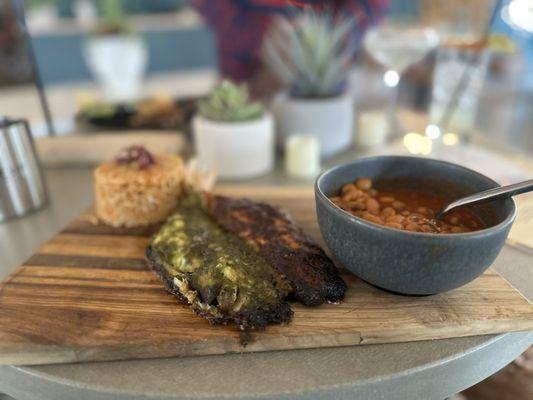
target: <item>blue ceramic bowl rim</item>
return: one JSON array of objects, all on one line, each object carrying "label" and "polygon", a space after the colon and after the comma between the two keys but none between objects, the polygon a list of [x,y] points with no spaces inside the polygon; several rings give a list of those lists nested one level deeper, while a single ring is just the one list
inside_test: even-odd
[{"label": "blue ceramic bowl rim", "polygon": [[315,195],[325,201],[325,206],[343,218],[347,219],[353,223],[361,225],[373,230],[386,234],[394,234],[432,238],[469,237],[482,237],[505,228],[507,225],[512,224],[516,216],[516,204],[513,198],[508,199],[512,201],[512,209],[508,216],[501,222],[497,224],[477,231],[462,233],[439,233],[415,232],[384,227],[352,215],[335,205],[323,192],[321,188],[321,181],[331,174],[342,168],[346,168],[364,161],[376,162],[386,159],[393,159],[400,160],[404,159],[419,160],[421,159],[430,162],[443,165],[457,169],[461,169],[500,186],[496,181],[478,172],[466,167],[451,162],[423,157],[392,155],[381,155],[361,158],[347,163],[337,165],[325,171],[318,176],[315,182]]}]

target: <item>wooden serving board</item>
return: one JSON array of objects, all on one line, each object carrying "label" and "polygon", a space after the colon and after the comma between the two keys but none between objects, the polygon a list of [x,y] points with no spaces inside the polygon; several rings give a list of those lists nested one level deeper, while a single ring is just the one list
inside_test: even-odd
[{"label": "wooden serving board", "polygon": [[[489,269],[484,275],[462,288],[444,294],[426,297],[405,297],[383,292],[344,272],[343,276],[349,287],[344,302],[312,308],[293,303],[294,317],[290,324],[273,326],[253,334],[250,344],[244,348],[240,345],[240,333],[233,326],[212,326],[166,292],[158,278],[146,267],[143,256],[152,229],[117,229],[95,224],[95,216],[88,212],[75,220],[54,237],[0,286],[0,364],[42,364],[228,353],[413,341],[516,331],[533,330],[533,306],[493,270]],[[265,200],[284,207],[316,238],[320,237],[316,222],[312,193],[306,189],[237,188],[223,190],[227,194]]]}]

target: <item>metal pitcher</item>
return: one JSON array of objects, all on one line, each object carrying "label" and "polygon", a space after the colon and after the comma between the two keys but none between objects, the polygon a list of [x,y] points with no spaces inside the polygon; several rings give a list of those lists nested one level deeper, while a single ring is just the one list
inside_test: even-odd
[{"label": "metal pitcher", "polygon": [[44,206],[47,201],[47,194],[36,154],[30,129],[27,121],[23,119],[12,119],[0,117],[0,221],[15,217],[19,217]]}]

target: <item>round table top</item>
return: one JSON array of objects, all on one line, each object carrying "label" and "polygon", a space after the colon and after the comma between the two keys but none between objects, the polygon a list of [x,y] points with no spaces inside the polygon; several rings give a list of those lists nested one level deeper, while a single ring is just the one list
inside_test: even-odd
[{"label": "round table top", "polygon": [[[349,397],[356,399],[442,399],[474,384],[495,372],[513,360],[533,342],[533,332],[519,333],[381,345],[375,345],[196,357],[23,367],[5,366],[0,368],[0,391],[21,400],[35,398],[35,393],[39,393],[39,398],[56,400],[76,398],[91,399],[187,399],[228,398],[251,399],[317,399]],[[48,207],[27,217],[0,225],[0,279],[13,270],[53,233],[88,206],[92,199],[91,172],[87,169],[59,169],[46,171],[51,201]],[[528,251],[506,245],[493,266],[529,299],[533,298],[533,276],[528,270],[533,257]]]}]

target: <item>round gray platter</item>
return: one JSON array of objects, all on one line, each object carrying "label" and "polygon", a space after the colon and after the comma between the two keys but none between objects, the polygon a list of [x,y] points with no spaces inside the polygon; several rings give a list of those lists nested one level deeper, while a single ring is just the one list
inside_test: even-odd
[{"label": "round gray platter", "polygon": [[[23,367],[5,366],[0,368],[0,391],[19,400],[42,399],[60,400],[65,399],[204,399],[227,398],[250,399],[425,399],[443,399],[476,383],[508,364],[533,343],[533,333],[525,332],[442,340],[380,345],[199,357]],[[41,244],[63,225],[88,206],[92,198],[91,174],[88,169],[72,170],[47,170],[46,175],[52,200],[49,207],[30,216],[0,225],[0,279],[11,272]],[[530,269],[533,262],[533,255],[526,250],[506,246],[493,267],[530,299],[533,298],[533,276]]]}]

